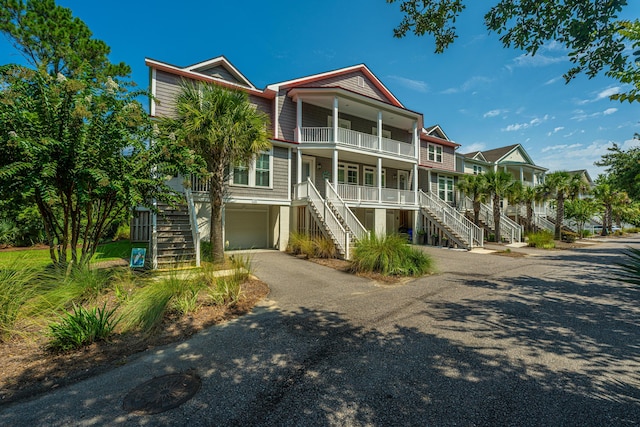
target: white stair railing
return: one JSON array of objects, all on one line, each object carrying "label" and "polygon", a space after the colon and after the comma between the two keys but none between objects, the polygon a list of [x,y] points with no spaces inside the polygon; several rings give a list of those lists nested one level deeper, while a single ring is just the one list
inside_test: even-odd
[{"label": "white stair railing", "polygon": [[[510,243],[519,242],[522,240],[523,227],[502,213],[500,215],[501,233],[501,237],[509,236],[510,240]],[[481,202],[480,207],[480,216],[486,223],[490,229],[495,230],[495,226],[492,207]]]},{"label": "white stair railing", "polygon": [[345,259],[350,259],[350,236],[336,217],[328,203],[322,197],[311,181],[307,180],[306,182],[296,184],[294,188],[297,199],[302,199],[306,198],[313,207],[320,217],[319,219],[323,224],[326,231],[330,233],[335,243],[344,254]]},{"label": "white stair railing", "polygon": [[355,240],[359,241],[367,237],[369,233],[368,232],[348,206],[343,200],[328,180],[325,180],[326,198],[334,207],[345,222],[348,228],[348,231],[352,233]]},{"label": "white stair railing", "polygon": [[188,211],[190,222],[192,237],[194,244],[196,267],[200,267],[201,263],[200,244],[201,235],[198,224],[196,211],[192,193],[189,188],[185,188],[185,195],[187,202]]},{"label": "white stair railing", "polygon": [[484,230],[474,224],[463,215],[438,197],[420,190],[419,193],[420,206],[425,208],[436,216],[443,224],[450,228],[458,235],[466,241],[469,248],[478,247],[482,247],[484,243]]},{"label": "white stair railing", "polygon": [[[552,207],[547,207],[546,210],[546,216],[551,218],[555,221],[557,217],[557,209]],[[562,225],[567,228],[574,231],[577,229],[576,225],[564,217],[562,220]],[[555,230],[555,224],[554,226],[554,232]]]},{"label": "white stair railing", "polygon": [[536,227],[540,229],[543,229],[549,231],[553,233],[555,230],[555,224],[550,221],[546,218],[546,215],[540,214],[534,214],[533,217],[533,222]]}]

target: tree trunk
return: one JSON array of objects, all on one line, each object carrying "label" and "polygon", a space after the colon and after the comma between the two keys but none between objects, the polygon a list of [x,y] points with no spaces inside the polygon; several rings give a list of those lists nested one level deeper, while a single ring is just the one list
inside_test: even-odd
[{"label": "tree trunk", "polygon": [[556,220],[554,238],[556,240],[561,240],[562,223],[564,216],[564,197],[561,193],[557,198],[557,205]]},{"label": "tree trunk", "polygon": [[526,204],[527,217],[527,221],[526,228],[527,232],[532,232],[533,230],[533,224],[532,226],[533,220],[533,209],[532,202],[529,200]]},{"label": "tree trunk", "polygon": [[493,201],[493,214],[494,218],[495,234],[496,242],[499,243],[501,242],[500,218],[500,198],[498,194],[494,194]]},{"label": "tree trunk", "polygon": [[481,205],[480,201],[475,201],[474,199],[473,203],[474,217],[474,221],[475,225],[480,226],[479,221],[479,217]]}]

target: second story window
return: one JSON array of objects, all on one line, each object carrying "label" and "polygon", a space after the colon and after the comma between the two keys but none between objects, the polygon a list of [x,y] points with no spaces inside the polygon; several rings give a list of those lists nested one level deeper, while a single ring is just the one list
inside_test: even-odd
[{"label": "second story window", "polygon": [[235,166],[233,172],[233,183],[236,185],[249,185],[249,169],[247,163],[242,163]]},{"label": "second story window", "polygon": [[482,174],[483,172],[483,168],[481,166],[475,165],[473,167],[473,174],[475,175]]},{"label": "second story window", "polygon": [[262,153],[257,156],[256,162],[255,175],[255,185],[262,187],[270,187],[270,160],[271,156],[267,153]]},{"label": "second story window", "polygon": [[435,162],[442,163],[442,146],[432,144],[428,144],[428,160],[432,162]]},{"label": "second story window", "polygon": [[235,186],[264,187],[270,188],[272,185],[272,180],[273,158],[271,150],[257,155],[250,161],[248,162],[239,163],[233,167],[233,172],[231,178],[231,184]]},{"label": "second story window", "polygon": [[338,168],[338,182],[342,184],[349,184],[358,185],[358,165],[348,164],[339,163]]}]

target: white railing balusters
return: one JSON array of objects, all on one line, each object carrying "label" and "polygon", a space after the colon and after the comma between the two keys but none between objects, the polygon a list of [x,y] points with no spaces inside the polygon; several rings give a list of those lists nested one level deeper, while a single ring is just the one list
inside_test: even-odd
[{"label": "white railing balusters", "polygon": [[[333,141],[333,128],[329,127],[304,127],[300,129],[301,142],[335,143],[368,150],[378,151],[378,137],[374,135],[342,128],[338,128],[338,141]],[[414,144],[397,141],[387,138],[382,138],[382,144],[381,151],[405,157],[415,158]]]},{"label": "white railing balusters", "polygon": [[348,206],[333,187],[327,179],[325,182],[326,197],[332,204],[346,223],[351,233],[352,233],[356,240],[363,240],[368,234],[368,232]]},{"label": "white railing balusters", "polygon": [[457,234],[468,242],[469,250],[475,246],[482,247],[484,243],[484,230],[478,227],[469,220],[462,214],[442,200],[438,197],[430,193],[424,193],[421,189],[419,193],[420,202],[420,206],[425,207],[442,221],[444,225],[448,226]]}]

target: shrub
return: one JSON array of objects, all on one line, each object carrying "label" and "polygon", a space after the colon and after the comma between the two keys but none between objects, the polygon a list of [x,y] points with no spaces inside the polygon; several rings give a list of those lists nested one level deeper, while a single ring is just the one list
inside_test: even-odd
[{"label": "shrub", "polygon": [[17,259],[8,267],[0,270],[0,342],[10,335],[23,305],[33,296],[38,275],[35,269],[29,267],[25,267],[21,260]]},{"label": "shrub", "polygon": [[119,225],[114,235],[112,240],[114,241],[123,240],[129,240],[130,236],[130,226],[127,224],[123,224]]},{"label": "shrub", "polygon": [[636,285],[640,285],[640,249],[628,247],[624,252],[625,258],[622,262],[616,264],[619,268],[614,271],[614,278],[623,282]]},{"label": "shrub", "polygon": [[236,275],[225,277],[212,277],[208,286],[207,291],[209,298],[214,305],[223,305],[225,304],[234,305],[238,302],[242,295],[241,288],[241,282]]},{"label": "shrub", "polygon": [[0,245],[5,246],[11,245],[15,245],[17,236],[19,231],[14,222],[10,220],[6,219],[0,219]]},{"label": "shrub", "polygon": [[578,234],[571,231],[562,231],[561,236],[563,241],[565,241],[569,243],[573,243],[578,238]]},{"label": "shrub", "polygon": [[583,231],[582,229],[582,236],[583,238],[590,237],[593,233],[589,230],[584,229]]},{"label": "shrub", "polygon": [[375,272],[386,275],[418,276],[426,273],[430,271],[432,266],[432,260],[423,252],[408,245],[403,237],[396,235],[390,235],[383,237],[378,237],[372,232],[370,236],[362,240],[356,245],[353,256],[352,265],[352,270],[356,272]]},{"label": "shrub", "polygon": [[289,239],[288,248],[288,252],[289,252],[295,255],[305,255],[311,258],[315,256],[315,249],[314,240],[309,236],[305,234],[301,233],[291,233]]},{"label": "shrub", "polygon": [[631,227],[627,228],[624,228],[623,231],[627,233],[636,233],[640,232],[640,228],[638,227]]},{"label": "shrub", "polygon": [[531,233],[527,236],[528,238],[528,246],[540,248],[545,249],[550,249],[555,248],[555,243],[553,237],[554,237],[552,233],[548,231],[544,230],[545,231],[540,231],[535,233]]},{"label": "shrub", "polygon": [[50,325],[50,334],[52,338],[48,346],[53,350],[66,351],[76,349],[94,342],[108,339],[120,319],[114,318],[115,308],[107,311],[106,304],[101,308],[94,308],[90,311],[81,306],[77,306],[74,304],[72,312],[67,312],[60,322],[54,323]]},{"label": "shrub", "polygon": [[338,252],[336,247],[333,241],[323,236],[320,236],[313,239],[314,256],[320,258],[337,258]]}]

